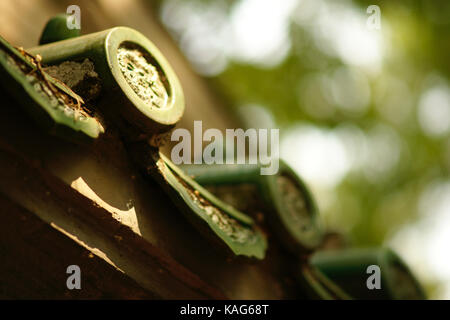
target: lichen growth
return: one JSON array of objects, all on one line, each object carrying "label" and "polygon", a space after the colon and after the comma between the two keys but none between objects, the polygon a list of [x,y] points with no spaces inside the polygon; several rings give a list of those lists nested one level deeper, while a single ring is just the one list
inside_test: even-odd
[{"label": "lichen growth", "polygon": [[31,72],[27,74],[24,72],[24,68],[12,57],[8,54],[7,60],[9,65],[15,69],[21,72],[25,75],[25,79],[30,83],[36,93],[40,94],[48,103],[52,108],[57,109],[63,112],[67,117],[71,118],[75,121],[88,121],[88,115],[82,110],[75,109],[72,105],[66,104],[68,102],[64,101],[62,93],[60,96],[56,96],[44,82],[39,79],[36,72]]},{"label": "lichen growth", "polygon": [[65,61],[58,65],[51,66],[44,69],[48,74],[64,83],[75,92],[79,95],[82,96],[85,101],[93,100],[100,94],[101,88],[101,82],[99,76],[95,71],[93,62],[86,58],[83,62]]},{"label": "lichen growth", "polygon": [[304,195],[294,181],[290,178],[282,175],[277,177],[277,184],[283,196],[284,203],[286,207],[288,213],[294,226],[300,230],[305,231],[309,229],[311,222],[311,215],[307,206]]},{"label": "lichen growth", "polygon": [[141,50],[124,47],[119,47],[117,56],[120,69],[126,81],[137,95],[147,104],[160,109],[167,106],[168,94],[156,67],[149,62],[143,54]]},{"label": "lichen growth", "polygon": [[234,241],[240,243],[252,244],[256,242],[257,238],[255,232],[251,229],[243,226],[236,220],[228,215],[224,213],[216,207],[211,205],[204,199],[199,195],[194,194],[190,193],[192,200],[200,207],[201,207],[206,214],[211,220],[222,231]]},{"label": "lichen growth", "polygon": [[[243,225],[238,221],[212,204],[202,196],[199,192],[195,190],[180,177],[176,173],[172,171],[174,175],[187,191],[193,203],[205,214],[206,218],[214,224],[234,242],[249,245],[256,243],[259,240],[256,231]],[[171,171],[171,170],[164,165],[162,160],[160,160],[159,165],[164,167]]]},{"label": "lichen growth", "polygon": [[256,218],[259,223],[263,221],[267,208],[260,196],[260,193],[256,185],[249,183],[238,183],[240,184],[207,185],[206,189],[223,201],[241,212],[244,212]]}]

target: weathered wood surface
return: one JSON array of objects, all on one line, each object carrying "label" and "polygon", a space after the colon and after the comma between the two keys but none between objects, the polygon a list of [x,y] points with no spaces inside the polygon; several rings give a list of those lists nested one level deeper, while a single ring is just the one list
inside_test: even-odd
[{"label": "weathered wood surface", "polygon": [[[152,293],[144,289],[133,280],[81,245],[77,245],[74,241],[47,223],[39,219],[36,215],[1,195],[0,196],[0,206],[2,213],[2,226],[0,234],[0,253],[2,260],[0,267],[1,280],[0,285],[0,299],[75,299],[79,298],[98,299],[148,299],[157,298]],[[69,290],[65,287],[67,266],[71,265],[74,260],[81,269],[83,281],[81,290]]]},{"label": "weathered wood surface", "polygon": [[[142,177],[131,161],[124,146],[112,127],[108,127],[107,134],[93,145],[81,146],[46,134],[31,121],[17,104],[4,91],[0,127],[0,193],[17,207],[31,213],[73,241],[71,245],[66,241],[67,249],[43,249],[41,241],[32,241],[36,246],[36,250],[55,250],[64,255],[66,250],[70,253],[81,245],[98,257],[112,265],[118,273],[124,273],[151,295],[162,298],[250,298],[271,299],[295,297],[297,289],[291,268],[295,267],[295,260],[278,250],[275,240],[270,238],[270,249],[264,261],[247,261],[231,257],[208,241],[185,219],[156,183]],[[17,243],[10,236],[4,244],[10,248],[3,260],[13,261],[20,250],[23,240],[17,232]],[[11,283],[15,277],[22,277],[19,270],[15,273],[1,272],[0,279],[8,279],[9,285],[2,288],[6,293],[11,285],[13,289],[11,296],[19,294],[15,290],[23,285],[20,281],[15,288]],[[54,272],[50,267],[47,275],[42,272],[35,273],[34,277],[49,285],[49,296],[54,296],[57,292],[51,290]],[[84,261],[72,256],[71,264],[82,265]],[[94,297],[88,290],[85,295],[81,292],[79,296],[85,298]],[[7,208],[1,207],[1,216],[10,214]],[[9,223],[0,224],[0,229],[10,229]],[[41,270],[46,270],[46,260],[41,260]],[[35,296],[20,290],[24,298]],[[59,284],[65,289],[65,280]],[[24,260],[28,254],[23,252]],[[67,276],[64,272],[62,278]]]}]

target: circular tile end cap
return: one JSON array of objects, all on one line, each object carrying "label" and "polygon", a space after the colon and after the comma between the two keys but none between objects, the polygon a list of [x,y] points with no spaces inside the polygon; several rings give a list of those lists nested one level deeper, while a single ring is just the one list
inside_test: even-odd
[{"label": "circular tile end cap", "polygon": [[[135,108],[132,110],[126,109],[121,112],[122,115],[132,121],[139,121],[139,125],[146,131],[155,131],[150,128],[156,125],[163,128],[161,131],[169,130],[180,120],[184,112],[185,104],[183,91],[177,76],[167,60],[155,45],[143,35],[137,31],[133,29],[125,27],[117,27],[110,30],[105,42],[105,51],[107,56],[107,60],[112,72],[113,76],[127,98]],[[149,66],[156,68],[158,78],[163,85],[164,89],[167,94],[164,105],[158,107],[145,100],[130,84],[119,63],[119,50],[124,48],[138,53],[147,61]]]}]

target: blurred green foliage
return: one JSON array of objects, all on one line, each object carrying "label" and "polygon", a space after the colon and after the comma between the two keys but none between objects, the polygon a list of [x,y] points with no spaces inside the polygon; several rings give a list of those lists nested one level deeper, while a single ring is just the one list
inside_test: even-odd
[{"label": "blurred green foliage", "polygon": [[[404,225],[419,219],[419,204],[422,194],[434,180],[448,181],[450,170],[450,141],[448,128],[439,131],[437,127],[428,128],[433,122],[422,122],[422,115],[434,110],[418,110],[425,93],[431,88],[444,88],[440,92],[449,95],[448,81],[450,74],[450,4],[449,0],[437,1],[406,0],[402,1],[334,1],[335,4],[343,3],[367,18],[366,8],[370,5],[378,5],[381,9],[381,30],[372,32],[381,32],[385,45],[380,69],[374,72],[353,65],[338,55],[328,53],[317,45],[317,30],[309,24],[300,24],[291,19],[289,25],[290,48],[282,61],[272,66],[266,66],[230,57],[224,69],[210,77],[214,86],[233,109],[252,104],[260,105],[270,110],[283,136],[283,129],[302,122],[334,133],[343,128],[354,128],[348,133],[361,132],[369,138],[374,131],[395,138],[395,144],[382,147],[380,152],[371,155],[375,164],[391,154],[398,153],[398,158],[389,170],[377,171],[376,167],[362,168],[351,168],[333,189],[333,201],[321,209],[330,227],[344,230],[354,245],[380,245]],[[369,100],[366,107],[361,110],[354,110],[339,105],[328,90],[334,73],[342,67],[364,75],[370,90]],[[220,3],[225,13],[229,14],[238,1],[190,0],[191,5],[199,7]],[[341,82],[334,85],[356,95],[361,87],[359,83],[354,84]],[[182,27],[172,33],[182,43]],[[161,8],[166,3],[181,3],[172,1],[161,1]],[[431,99],[431,103],[441,103],[439,99]],[[449,114],[442,112],[443,117]]]}]

